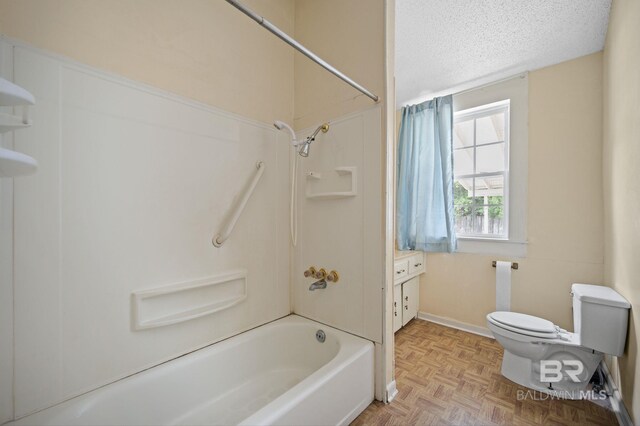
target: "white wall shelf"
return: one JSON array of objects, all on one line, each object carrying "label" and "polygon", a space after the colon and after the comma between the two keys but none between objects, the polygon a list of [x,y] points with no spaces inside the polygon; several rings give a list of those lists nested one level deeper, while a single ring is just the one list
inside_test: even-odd
[{"label": "white wall shelf", "polygon": [[133,292],[131,296],[132,320],[132,326],[134,330],[141,330],[174,324],[194,319],[230,308],[246,299],[247,295],[246,270],[237,270],[200,280],[174,284],[158,288]]},{"label": "white wall shelf", "polygon": [[2,148],[0,148],[0,177],[12,177],[31,174],[37,170],[38,165],[35,159],[27,155],[14,151]]},{"label": "white wall shelf", "polygon": [[[10,107],[15,106],[24,106],[23,115],[19,116],[6,113],[0,113],[0,134],[29,127],[31,123],[28,117],[27,105],[35,105],[35,99],[33,95],[23,88],[5,79],[0,78],[0,106]],[[36,160],[27,155],[4,148],[0,148],[0,177],[12,177],[31,174],[36,172],[38,165]]]},{"label": "white wall shelf", "polygon": [[23,88],[5,79],[0,78],[0,106],[8,106],[31,105],[35,105],[35,99],[33,95]]}]

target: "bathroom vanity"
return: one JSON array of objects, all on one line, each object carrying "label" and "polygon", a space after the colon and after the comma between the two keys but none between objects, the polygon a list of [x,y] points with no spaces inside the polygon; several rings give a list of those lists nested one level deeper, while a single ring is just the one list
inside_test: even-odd
[{"label": "bathroom vanity", "polygon": [[419,305],[419,285],[420,275],[425,272],[425,253],[417,251],[396,251],[394,263],[394,300],[393,304],[394,312],[394,333],[408,323],[413,318],[417,317]]}]

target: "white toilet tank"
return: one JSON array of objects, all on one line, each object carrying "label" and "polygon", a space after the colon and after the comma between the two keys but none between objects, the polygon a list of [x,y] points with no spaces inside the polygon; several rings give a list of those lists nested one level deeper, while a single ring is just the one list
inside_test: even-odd
[{"label": "white toilet tank", "polygon": [[576,283],[572,285],[574,332],[580,336],[580,345],[608,354],[619,356],[623,354],[626,338],[628,322],[628,311],[630,307],[630,303],[614,290],[609,287]]}]

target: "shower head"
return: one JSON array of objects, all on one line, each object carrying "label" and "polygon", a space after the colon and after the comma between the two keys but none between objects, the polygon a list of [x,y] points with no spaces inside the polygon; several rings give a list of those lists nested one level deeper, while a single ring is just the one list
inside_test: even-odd
[{"label": "shower head", "polygon": [[308,157],[309,153],[309,150],[311,141],[307,140],[306,142],[302,144],[298,152],[299,155],[303,157]]},{"label": "shower head", "polygon": [[328,132],[329,128],[329,123],[324,123],[317,128],[314,132],[303,141],[297,141],[295,133],[293,129],[287,123],[278,120],[273,123],[274,127],[279,130],[286,130],[290,133],[291,139],[291,146],[298,147],[298,154],[303,157],[308,157],[311,142],[313,142],[318,133],[321,131],[324,133]]},{"label": "shower head", "polygon": [[324,123],[318,127],[312,134],[306,138],[305,142],[302,143],[298,151],[298,154],[303,157],[308,157],[309,153],[310,145],[315,139],[315,138],[320,131],[327,133],[329,129],[329,123]]},{"label": "shower head", "polygon": [[298,145],[296,140],[296,136],[294,130],[286,123],[282,121],[275,121],[273,124],[276,129],[281,130],[285,129],[290,133],[291,139],[291,144],[295,146]]}]

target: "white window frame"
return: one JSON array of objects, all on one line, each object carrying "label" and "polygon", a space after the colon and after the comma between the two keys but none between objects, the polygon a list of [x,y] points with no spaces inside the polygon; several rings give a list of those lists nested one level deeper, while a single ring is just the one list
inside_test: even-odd
[{"label": "white window frame", "polygon": [[[473,173],[464,175],[454,175],[454,178],[468,178],[475,179],[484,176],[490,176],[503,175],[503,191],[504,231],[503,235],[479,234],[457,234],[457,238],[462,239],[468,238],[503,241],[509,239],[509,153],[510,133],[509,135],[510,121],[510,100],[509,99],[471,108],[454,113],[454,126],[459,122],[478,119],[493,115],[497,112],[505,112],[505,125],[504,140],[485,144],[477,145],[476,134],[476,126],[474,121],[473,161],[474,165]],[[487,146],[499,143],[504,143],[504,152],[505,162],[503,170],[494,172],[478,173],[476,169],[477,159],[477,147]],[[476,196],[474,183],[474,187],[471,196],[475,200]],[[454,148],[454,153],[456,150],[469,149],[472,147],[466,147],[462,148]],[[471,209],[475,212],[475,203]]]},{"label": "white window frame", "polygon": [[508,99],[510,100],[509,120],[508,177],[508,202],[505,202],[505,214],[508,214],[508,228],[506,232],[506,238],[500,238],[484,236],[458,236],[458,252],[469,253],[499,255],[513,257],[525,257],[527,250],[527,198],[528,154],[528,75],[524,74],[507,80],[456,94],[453,98],[454,112],[471,111],[475,108],[484,106]]}]

